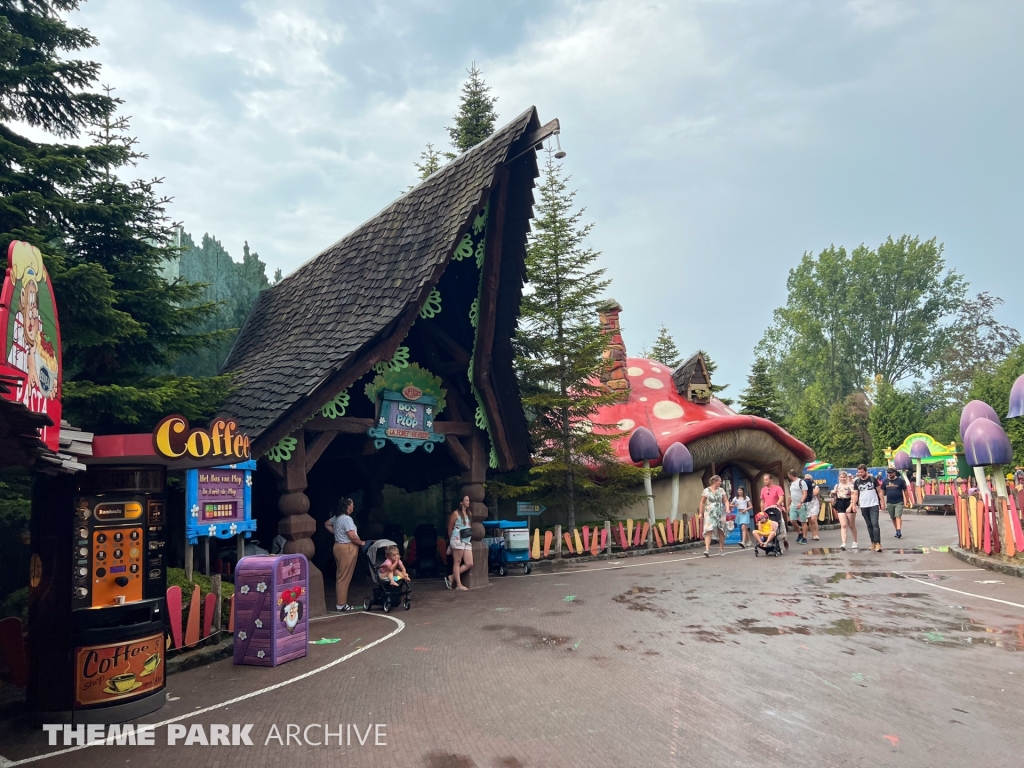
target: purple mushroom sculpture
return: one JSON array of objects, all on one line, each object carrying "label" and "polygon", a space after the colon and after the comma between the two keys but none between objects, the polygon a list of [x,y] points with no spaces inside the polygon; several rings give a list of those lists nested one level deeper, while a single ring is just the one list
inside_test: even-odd
[{"label": "purple mushroom sculpture", "polygon": [[969,425],[964,436],[965,459],[970,466],[983,471],[984,466],[992,466],[993,482],[997,496],[1007,498],[1007,487],[1002,466],[1013,462],[1013,449],[1009,439],[1001,425],[987,419],[977,419]]},{"label": "purple mushroom sculpture", "polygon": [[647,498],[649,530],[647,543],[650,547],[653,543],[653,533],[655,522],[654,500],[650,474],[650,461],[659,459],[661,455],[655,436],[652,431],[644,427],[637,427],[630,436],[628,446],[631,460],[635,462],[642,462],[645,471],[644,478],[645,493]]},{"label": "purple mushroom sculpture", "polygon": [[898,470],[905,483],[907,482],[907,477],[906,472],[911,469],[913,465],[909,454],[905,451],[898,451],[893,458],[894,467]]},{"label": "purple mushroom sculpture", "polygon": [[1009,410],[1006,418],[1013,418],[1024,417],[1024,375],[1020,375],[1014,383],[1011,389],[1009,400]]},{"label": "purple mushroom sculpture", "polygon": [[684,473],[689,473],[693,471],[693,462],[692,455],[682,442],[674,442],[667,449],[662,460],[662,471],[672,475],[671,496],[671,507],[670,520],[675,521],[678,516],[679,488],[679,474]]},{"label": "purple mushroom sculpture", "polygon": [[916,484],[919,488],[923,486],[922,467],[922,460],[925,458],[930,458],[932,455],[926,441],[922,439],[918,439],[911,444],[910,457],[916,462],[917,472]]},{"label": "purple mushroom sculpture", "polygon": [[[978,400],[972,400],[965,405],[960,418],[960,430],[961,442],[966,445],[966,433],[969,427],[977,420],[985,420],[990,421],[1001,427],[1001,421],[993,408],[985,402]],[[985,479],[984,466],[974,466],[975,477],[978,490],[985,498],[990,498],[990,494],[988,484]]]}]

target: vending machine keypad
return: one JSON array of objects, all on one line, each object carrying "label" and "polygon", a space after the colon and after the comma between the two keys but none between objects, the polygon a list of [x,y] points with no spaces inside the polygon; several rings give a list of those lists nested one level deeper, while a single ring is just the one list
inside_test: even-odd
[{"label": "vending machine keypad", "polygon": [[112,530],[107,528],[105,533],[95,532],[93,539],[94,567],[92,577],[92,607],[100,607],[118,604],[118,598],[123,596],[123,602],[128,603],[141,600],[143,596],[142,580],[139,572],[142,564],[142,551],[137,545],[126,549],[123,542],[126,538],[138,540],[141,536],[141,528],[125,528]]}]

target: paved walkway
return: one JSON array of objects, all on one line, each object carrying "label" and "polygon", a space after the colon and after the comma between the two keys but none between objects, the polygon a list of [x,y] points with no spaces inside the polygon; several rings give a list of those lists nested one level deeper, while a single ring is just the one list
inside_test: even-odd
[{"label": "paved walkway", "polygon": [[[168,704],[150,722],[252,724],[253,747],[168,747],[163,726],[154,747],[93,747],[44,759],[43,766],[161,766],[280,766],[297,759],[309,766],[467,767],[472,766],[986,766],[1019,765],[1024,743],[1018,715],[1024,708],[1024,669],[1016,652],[1024,649],[1024,582],[973,568],[938,550],[956,536],[952,518],[908,517],[901,551],[838,553],[839,532],[826,532],[818,546],[794,547],[781,559],[756,558],[748,549],[706,559],[696,552],[566,566],[553,573],[492,579],[492,586],[464,594],[420,584],[411,612],[337,616],[313,623],[313,637],[339,638],[335,644],[311,646],[309,657],[272,670],[234,667],[229,660],[169,678]],[[263,746],[275,723],[284,737],[288,724],[386,724],[386,746]],[[15,761],[52,751],[37,730],[0,741],[0,755]]]}]

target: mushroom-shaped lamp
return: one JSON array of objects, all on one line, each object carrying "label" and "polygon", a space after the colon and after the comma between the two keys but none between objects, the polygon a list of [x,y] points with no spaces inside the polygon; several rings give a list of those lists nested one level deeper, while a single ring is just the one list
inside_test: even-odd
[{"label": "mushroom-shaped lamp", "polygon": [[931,452],[926,441],[922,439],[917,439],[911,445],[910,458],[916,461],[917,469],[917,475],[916,484],[919,488],[923,485],[922,470],[922,459],[931,457]]},{"label": "mushroom-shaped lamp", "polygon": [[[1001,426],[1001,421],[992,407],[983,401],[977,400],[972,400],[965,405],[960,418],[960,431],[961,441],[966,444],[966,431],[976,420],[981,419],[991,421]],[[974,466],[975,478],[980,493],[986,498],[990,497],[988,485],[985,479],[984,467],[980,466]]]},{"label": "mushroom-shaped lamp", "polygon": [[649,530],[647,543],[650,547],[653,543],[653,532],[655,524],[655,516],[653,496],[650,474],[650,461],[659,459],[661,455],[655,436],[649,429],[641,426],[636,428],[629,438],[629,451],[632,462],[642,462],[645,471],[644,480],[645,493],[647,498]]},{"label": "mushroom-shaped lamp", "polygon": [[905,483],[907,482],[906,472],[912,468],[912,461],[909,454],[905,451],[900,450],[893,457],[894,468],[899,472]]},{"label": "mushroom-shaped lamp", "polygon": [[1006,418],[1013,418],[1024,417],[1024,373],[1014,381],[1014,383],[1011,389],[1009,401],[1009,410]]},{"label": "mushroom-shaped lamp", "polygon": [[692,456],[684,444],[680,442],[674,442],[666,449],[662,462],[662,467],[664,472],[671,474],[672,478],[671,503],[671,510],[670,519],[673,521],[677,519],[678,513],[679,487],[679,474],[693,472],[693,461]]},{"label": "mushroom-shaped lamp", "polygon": [[977,419],[967,429],[964,438],[965,459],[969,465],[978,469],[987,466],[993,466],[993,483],[998,496],[1007,497],[1007,490],[1002,465],[1012,463],[1013,459],[1013,449],[1009,439],[1000,425],[987,419]]}]

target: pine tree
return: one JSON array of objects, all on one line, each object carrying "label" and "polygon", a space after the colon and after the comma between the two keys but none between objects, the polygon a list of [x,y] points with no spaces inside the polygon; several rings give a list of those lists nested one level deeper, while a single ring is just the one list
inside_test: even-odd
[{"label": "pine tree", "polygon": [[454,118],[454,126],[447,128],[452,144],[461,154],[492,135],[498,115],[493,109],[498,97],[489,96],[490,88],[483,80],[481,72],[473,61],[467,72],[469,76],[462,86],[462,95],[458,112]]},{"label": "pine tree", "polygon": [[740,394],[739,399],[742,414],[756,416],[767,419],[777,424],[782,424],[783,417],[778,395],[778,390],[770,373],[768,363],[763,357],[758,357],[752,365],[750,374],[747,379],[748,383],[747,389]]},{"label": "pine tree", "polygon": [[[722,397],[720,393],[727,389],[730,385],[717,385],[712,383],[711,388],[712,393],[719,401],[728,406],[732,406],[735,401],[730,398]],[[709,376],[713,380],[713,375],[717,369],[717,364],[706,351],[700,349],[700,353],[703,357]]]},{"label": "pine tree", "polygon": [[867,411],[859,406],[856,393],[834,404],[829,408],[827,425],[823,435],[820,457],[838,467],[850,468],[869,461],[870,457],[870,449],[866,442],[868,425]]},{"label": "pine tree", "polygon": [[433,143],[428,143],[426,149],[420,154],[420,162],[414,163],[419,175],[421,181],[426,179],[441,168],[443,165],[443,154],[435,149]]},{"label": "pine tree", "polygon": [[584,245],[593,225],[582,223],[583,209],[574,209],[575,192],[570,192],[560,165],[549,152],[545,163],[534,225],[528,248],[527,269],[533,291],[523,298],[517,361],[525,409],[533,415],[531,429],[537,464],[530,470],[530,488],[535,498],[564,513],[568,526],[575,526],[577,510],[585,504],[589,513],[609,514],[634,498],[631,488],[642,479],[641,471],[619,463],[612,452],[609,435],[594,430],[590,418],[597,409],[617,399],[598,384],[605,341],[598,324],[596,311],[600,296],[609,284],[602,269],[594,267],[600,254]]},{"label": "pine tree", "polygon": [[659,329],[658,335],[652,347],[642,356],[659,362],[673,370],[679,366],[682,361],[680,357],[679,351],[673,339],[666,326],[662,324]]}]

